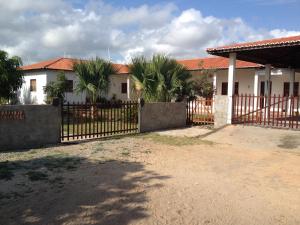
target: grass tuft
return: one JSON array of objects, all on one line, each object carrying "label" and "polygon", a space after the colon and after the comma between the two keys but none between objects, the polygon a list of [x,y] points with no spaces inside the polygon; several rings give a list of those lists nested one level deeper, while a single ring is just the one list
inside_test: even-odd
[{"label": "grass tuft", "polygon": [[29,171],[24,175],[27,175],[29,179],[29,180],[33,181],[46,180],[48,179],[48,174],[44,173],[45,172],[35,171]]},{"label": "grass tuft", "polygon": [[209,145],[213,145],[214,143],[214,142],[206,140],[203,140],[199,138],[195,137],[185,137],[175,136],[161,135],[154,133],[151,133],[147,134],[140,136],[145,139],[149,139],[154,142],[157,143],[166,145],[177,146],[196,145],[204,145],[202,144]]}]

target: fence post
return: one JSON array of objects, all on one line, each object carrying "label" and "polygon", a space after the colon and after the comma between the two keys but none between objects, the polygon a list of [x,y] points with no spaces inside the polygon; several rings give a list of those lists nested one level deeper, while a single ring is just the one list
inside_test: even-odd
[{"label": "fence post", "polygon": [[141,125],[142,109],[145,103],[144,99],[142,98],[138,98],[138,133],[141,133],[142,130]]}]

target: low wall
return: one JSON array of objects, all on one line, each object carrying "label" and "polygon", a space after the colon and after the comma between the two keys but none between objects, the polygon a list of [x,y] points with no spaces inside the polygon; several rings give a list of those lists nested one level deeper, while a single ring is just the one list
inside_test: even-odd
[{"label": "low wall", "polygon": [[48,144],[55,144],[60,142],[60,132],[61,118],[60,107],[49,105],[17,105],[15,106],[0,106],[0,151],[7,150],[16,150],[24,148],[30,148],[39,147]]},{"label": "low wall", "polygon": [[228,96],[218,95],[215,96],[214,111],[214,127],[217,128],[224,126],[227,124],[228,100]]},{"label": "low wall", "polygon": [[181,128],[186,126],[186,102],[178,102],[174,103],[168,102],[161,102],[157,103],[146,103],[142,106],[140,104],[139,115],[139,132],[148,132],[152,131],[168,129],[177,128]]}]

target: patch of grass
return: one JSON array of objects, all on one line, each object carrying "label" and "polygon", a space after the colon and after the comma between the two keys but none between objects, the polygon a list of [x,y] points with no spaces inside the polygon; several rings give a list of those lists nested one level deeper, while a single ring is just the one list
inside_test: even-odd
[{"label": "patch of grass", "polygon": [[102,144],[103,143],[99,143],[99,144],[96,145],[98,146],[95,146],[92,152],[92,154],[95,154],[104,150]]},{"label": "patch of grass", "polygon": [[300,141],[298,137],[297,136],[288,135],[284,136],[284,137],[280,139],[281,144],[278,145],[278,147],[288,149],[294,149],[300,146]]},{"label": "patch of grass", "polygon": [[48,179],[48,174],[45,173],[40,171],[31,171],[33,170],[29,171],[24,175],[28,176],[29,180],[33,181],[46,180]]},{"label": "patch of grass", "polygon": [[78,158],[77,158],[66,156],[66,154],[57,154],[55,155],[49,156],[42,158],[38,160],[33,163],[32,168],[36,168],[45,167],[49,170],[52,171],[54,170],[65,169],[69,170],[76,169],[79,163],[80,163],[80,159]]},{"label": "patch of grass", "polygon": [[126,148],[122,148],[122,150],[121,154],[124,156],[130,156],[130,149]]},{"label": "patch of grass", "polygon": [[0,180],[2,179],[7,180],[11,180],[14,175],[14,170],[19,168],[20,167],[17,163],[6,161],[4,162],[0,162]]},{"label": "patch of grass", "polygon": [[157,143],[166,145],[177,146],[196,145],[204,145],[202,144],[209,145],[213,145],[214,143],[215,142],[199,139],[201,138],[193,137],[185,137],[175,136],[161,135],[154,133],[151,133],[140,136],[145,139],[149,139],[154,142]]}]

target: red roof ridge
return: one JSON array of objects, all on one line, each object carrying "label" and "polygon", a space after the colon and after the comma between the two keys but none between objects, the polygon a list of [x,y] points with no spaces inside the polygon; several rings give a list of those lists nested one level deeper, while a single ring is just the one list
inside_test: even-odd
[{"label": "red roof ridge", "polygon": [[255,47],[268,46],[284,44],[300,43],[300,35],[296,35],[296,36],[283,37],[279,38],[275,38],[262,40],[256,41],[239,43],[235,43],[230,45],[226,45],[218,47],[210,48],[206,48],[207,52],[209,52],[221,50],[238,49],[243,48]]}]

